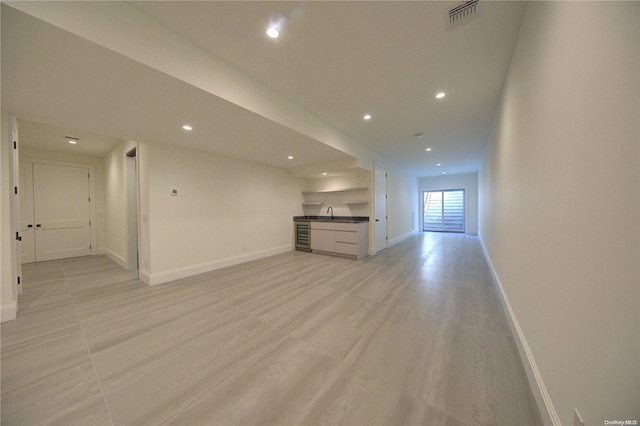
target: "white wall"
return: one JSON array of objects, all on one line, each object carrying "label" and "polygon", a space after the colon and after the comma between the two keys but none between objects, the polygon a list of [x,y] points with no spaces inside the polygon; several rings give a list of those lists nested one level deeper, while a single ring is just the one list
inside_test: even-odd
[{"label": "white wall", "polygon": [[138,191],[138,212],[139,238],[138,243],[139,263],[139,277],[148,284],[150,284],[150,240],[149,211],[149,192],[148,169],[149,149],[147,143],[138,142],[136,155],[139,186]]},{"label": "white wall", "polygon": [[[308,194],[304,196],[305,201],[312,202],[323,202],[322,206],[305,206],[303,209],[305,215],[310,215],[327,216],[331,214],[327,212],[328,207],[332,207],[335,216],[371,216],[371,208],[373,188],[371,186],[371,171],[359,169],[349,173],[336,176],[330,176],[319,178],[308,179],[305,185],[305,191],[327,191],[338,190],[348,188],[366,188],[368,190],[347,192],[318,194]],[[350,201],[352,200],[366,200],[369,204],[344,204],[344,201]]]},{"label": "white wall", "polygon": [[126,267],[128,254],[127,217],[126,189],[125,174],[125,150],[132,143],[128,141],[123,141],[110,152],[104,159],[104,186],[106,218],[106,227],[107,231],[104,246],[105,253],[123,267]]},{"label": "white wall", "polygon": [[390,246],[417,232],[419,220],[419,210],[418,199],[416,195],[418,191],[418,180],[414,177],[408,175],[402,171],[402,169],[388,162],[384,163],[378,163],[383,167],[387,168],[387,191],[388,241]]},{"label": "white wall", "polygon": [[575,407],[588,425],[603,425],[605,420],[640,420],[640,305],[639,301],[640,275],[640,77],[640,2],[533,2],[528,5],[495,122],[493,134],[480,178],[480,233],[521,332],[530,353],[524,363],[539,370],[540,380],[561,423],[572,426]]},{"label": "white wall", "polygon": [[[448,175],[420,178],[418,182],[419,188],[419,192],[418,196],[421,210],[422,212],[422,191],[428,191],[455,189],[465,189],[465,233],[473,235],[478,235],[478,173],[467,173],[469,174]],[[422,220],[422,215],[419,215],[418,220]]]},{"label": "white wall", "polygon": [[[302,214],[302,192],[305,180],[290,177],[284,170],[200,152],[159,144],[149,145],[148,177],[149,181],[150,278],[151,284],[162,282],[286,251],[293,250],[293,216]],[[179,192],[177,196],[170,195],[174,188]]]}]

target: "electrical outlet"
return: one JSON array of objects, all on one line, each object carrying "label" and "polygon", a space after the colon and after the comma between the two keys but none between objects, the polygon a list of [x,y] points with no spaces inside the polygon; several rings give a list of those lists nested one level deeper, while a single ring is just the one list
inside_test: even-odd
[{"label": "electrical outlet", "polygon": [[577,409],[574,408],[574,417],[573,426],[585,426],[585,424],[580,414]]}]

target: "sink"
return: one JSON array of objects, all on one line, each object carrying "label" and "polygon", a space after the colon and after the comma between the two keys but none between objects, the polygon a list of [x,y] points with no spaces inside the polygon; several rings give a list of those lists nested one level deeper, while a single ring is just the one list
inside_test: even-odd
[{"label": "sink", "polygon": [[365,221],[368,221],[369,217],[357,217],[339,216],[335,216],[332,218],[329,216],[299,216],[293,220],[300,220],[318,222],[325,222],[348,223],[357,223]]}]

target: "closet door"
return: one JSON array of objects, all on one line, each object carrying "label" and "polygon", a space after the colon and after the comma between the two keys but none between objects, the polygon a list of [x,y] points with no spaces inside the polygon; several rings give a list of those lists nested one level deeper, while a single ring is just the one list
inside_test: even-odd
[{"label": "closet door", "polygon": [[19,201],[18,209],[19,223],[19,230],[22,240],[19,245],[20,249],[20,257],[21,263],[30,263],[35,262],[35,239],[34,230],[35,224],[34,220],[33,199],[33,163],[20,162],[19,167],[19,177],[20,181],[19,186],[20,190],[18,195]]},{"label": "closet door", "polygon": [[90,202],[89,171],[87,167],[33,163],[33,200],[36,260],[41,261],[89,255],[91,254]]}]

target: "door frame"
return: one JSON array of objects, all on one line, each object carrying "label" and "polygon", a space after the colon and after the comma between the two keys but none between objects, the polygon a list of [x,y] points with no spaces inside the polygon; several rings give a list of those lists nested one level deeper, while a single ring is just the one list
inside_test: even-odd
[{"label": "door frame", "polygon": [[97,233],[96,210],[96,203],[97,201],[95,183],[95,166],[91,164],[83,163],[66,162],[62,161],[37,159],[37,158],[26,157],[20,159],[20,162],[29,162],[35,164],[43,164],[73,167],[80,167],[89,169],[89,193],[90,201],[90,219],[91,224],[90,229],[90,246],[91,244],[90,253],[92,256],[97,254]]},{"label": "door frame", "polygon": [[[125,267],[129,270],[137,270],[139,275],[140,266],[139,263],[139,254],[141,241],[140,222],[140,187],[139,158],[140,150],[137,142],[128,143],[123,151],[123,164],[125,191],[126,219],[127,225],[127,255]],[[131,206],[129,197],[131,189],[131,183],[135,191],[135,206]],[[135,149],[135,155],[133,158],[134,169],[133,174],[129,167],[131,160],[129,153]],[[135,259],[131,251],[135,243],[136,254]],[[135,225],[135,237],[131,235],[133,225]]]},{"label": "door frame", "polygon": [[17,117],[11,117],[11,135],[13,147],[12,154],[10,158],[11,163],[12,183],[15,189],[11,196],[11,216],[12,236],[15,231],[18,238],[15,239],[14,243],[15,256],[12,257],[15,270],[13,280],[16,299],[16,312],[19,310],[17,306],[18,300],[17,296],[21,295],[23,290],[22,281],[22,266],[20,252],[20,244],[22,237],[19,232],[20,231],[19,222],[19,193],[23,190],[20,186],[20,181],[19,130]]},{"label": "door frame", "polygon": [[[387,248],[388,246],[388,169],[380,164],[374,164],[373,178],[374,196],[374,207],[373,205],[374,220],[372,226],[373,239],[374,243],[373,249],[371,254],[374,254]],[[377,235],[377,231],[379,220],[383,222],[385,239],[382,242],[378,241]],[[376,207],[380,198],[382,198],[385,210],[384,214],[384,218],[378,217],[378,213]],[[384,171],[384,188],[378,188],[377,181],[378,171]]]}]

